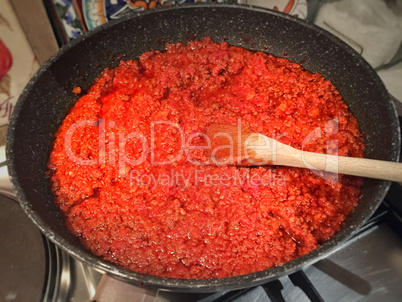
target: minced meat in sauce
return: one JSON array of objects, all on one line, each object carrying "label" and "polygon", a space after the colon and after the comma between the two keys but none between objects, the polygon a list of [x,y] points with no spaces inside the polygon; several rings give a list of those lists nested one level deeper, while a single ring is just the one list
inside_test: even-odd
[{"label": "minced meat in sauce", "polygon": [[123,268],[142,273],[165,277],[184,278],[218,278],[250,273],[280,265],[310,252],[334,235],[359,201],[362,179],[348,176],[319,173],[314,170],[273,166],[249,168],[245,167],[206,165],[211,152],[204,136],[200,135],[211,122],[236,125],[239,121],[243,126],[302,150],[362,158],[364,147],[356,119],[352,116],[335,87],[320,74],[313,74],[296,63],[261,52],[255,52],[223,43],[217,44],[205,38],[188,44],[168,44],[165,52],[152,51],[142,54],[138,60],[121,61],[118,67],[105,70],[86,94],[80,98],[64,120],[57,134],[48,164],[55,201],[65,216],[67,228],[93,253]]}]

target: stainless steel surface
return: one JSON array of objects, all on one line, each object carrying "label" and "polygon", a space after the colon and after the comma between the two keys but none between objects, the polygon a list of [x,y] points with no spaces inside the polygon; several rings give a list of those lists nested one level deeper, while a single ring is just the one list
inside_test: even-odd
[{"label": "stainless steel surface", "polygon": [[[350,241],[341,249],[326,259],[315,264],[304,271],[325,301],[401,301],[402,295],[402,241],[385,223],[371,228],[364,233]],[[288,301],[296,301],[291,299]]]},{"label": "stainless steel surface", "polygon": [[85,265],[80,262],[74,260],[71,264],[71,275],[72,283],[74,286],[72,290],[70,290],[69,297],[69,301],[73,302],[87,301],[91,300],[95,294],[96,288],[100,281],[103,273],[95,270]]},{"label": "stainless steel surface", "polygon": [[10,0],[16,14],[38,60],[41,65],[49,59],[53,54],[57,52],[59,48],[49,20],[42,0]]},{"label": "stainless steel surface", "polygon": [[1,253],[0,262],[0,301],[11,301],[15,302],[22,301],[40,301],[46,277],[46,252],[41,233],[29,219],[18,205],[12,200],[6,197],[0,195],[0,249]]},{"label": "stainless steel surface", "polygon": [[[104,302],[115,301],[124,302],[135,301],[150,302],[154,301],[156,293],[152,291],[146,290],[142,288],[136,287],[126,283],[121,282],[104,274],[96,290],[96,294],[93,298],[94,301],[99,302]],[[161,302],[166,300],[156,300]]]},{"label": "stainless steel surface", "polygon": [[[63,270],[64,275],[62,278],[64,282],[64,286],[57,297],[59,299],[56,301],[66,301],[75,302],[88,301],[92,300],[95,293],[95,290],[101,279],[103,273],[86,266],[81,263],[70,257],[62,250],[63,256]],[[68,262],[68,266],[64,264]],[[61,251],[60,249],[57,250]]]},{"label": "stainless steel surface", "polygon": [[62,302],[66,301],[73,302],[82,302],[91,300],[95,293],[95,289],[99,282],[103,274],[92,269],[73,259],[64,251],[53,245],[50,241],[46,240],[48,255],[48,275],[46,287],[42,302]]}]

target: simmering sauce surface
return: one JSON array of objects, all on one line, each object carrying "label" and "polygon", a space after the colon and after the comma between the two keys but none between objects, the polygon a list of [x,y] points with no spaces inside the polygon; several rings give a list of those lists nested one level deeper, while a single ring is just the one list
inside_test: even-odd
[{"label": "simmering sauce surface", "polygon": [[320,74],[313,74],[295,63],[260,52],[253,52],[223,43],[217,44],[205,38],[185,45],[180,43],[167,45],[166,52],[152,51],[142,54],[138,60],[121,61],[118,67],[105,70],[87,93],[83,95],[68,114],[57,134],[48,164],[52,190],[57,205],[64,214],[67,226],[91,252],[121,267],[137,272],[173,278],[218,278],[250,273],[280,265],[312,251],[338,231],[346,217],[358,203],[362,179],[347,176],[322,174],[312,170],[274,166],[252,168],[206,165],[211,153],[206,136],[201,135],[209,123],[238,124],[297,148],[309,151],[347,156],[362,157],[364,148],[363,141],[356,119],[352,116],[335,87]]}]

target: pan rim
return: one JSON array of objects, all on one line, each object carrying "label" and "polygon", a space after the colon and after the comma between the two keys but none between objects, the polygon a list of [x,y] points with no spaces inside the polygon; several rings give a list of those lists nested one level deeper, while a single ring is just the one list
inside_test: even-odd
[{"label": "pan rim", "polygon": [[[361,56],[339,39],[313,24],[297,19],[286,14],[267,9],[244,5],[234,5],[222,4],[218,5],[202,4],[193,4],[166,8],[165,7],[127,15],[117,20],[105,24],[87,33],[63,47],[42,66],[26,86],[15,107],[10,122],[7,135],[6,152],[10,178],[21,206],[30,218],[49,239],[73,257],[85,263],[102,270],[124,281],[130,280],[130,282],[136,285],[154,288],[173,289],[182,291],[203,292],[212,292],[227,289],[236,289],[259,285],[278,278],[285,273],[288,274],[308,266],[331,254],[341,241],[343,242],[355,234],[364,222],[347,228],[343,228],[325,243],[315,250],[303,256],[279,266],[262,271],[233,277],[209,279],[190,279],[166,278],[133,272],[118,267],[87,252],[76,251],[73,245],[59,236],[33,211],[19,182],[15,167],[15,160],[11,146],[13,145],[13,135],[20,111],[29,92],[43,73],[67,51],[83,41],[105,29],[127,21],[133,18],[140,18],[146,15],[175,10],[205,8],[218,9],[225,8],[257,11],[281,17],[303,25],[313,30],[321,32],[349,53],[363,62],[364,67],[370,72],[375,73],[375,77],[383,87],[383,85],[376,73]],[[381,187],[384,197],[391,183],[384,181]],[[400,152],[396,151],[393,155],[393,160],[397,160]],[[400,148],[400,142],[398,138],[395,148]],[[354,229],[353,233],[348,229]]]}]

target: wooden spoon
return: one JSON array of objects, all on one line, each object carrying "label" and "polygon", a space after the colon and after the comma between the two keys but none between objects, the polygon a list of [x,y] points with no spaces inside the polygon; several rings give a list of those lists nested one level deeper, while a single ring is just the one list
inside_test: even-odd
[{"label": "wooden spoon", "polygon": [[206,128],[206,134],[211,141],[212,150],[211,157],[212,161],[218,165],[228,164],[246,166],[271,164],[276,165],[305,168],[343,174],[402,182],[402,163],[362,158],[347,157],[302,151],[277,141],[261,134],[255,133],[250,130],[239,125],[236,126],[213,123]]}]

